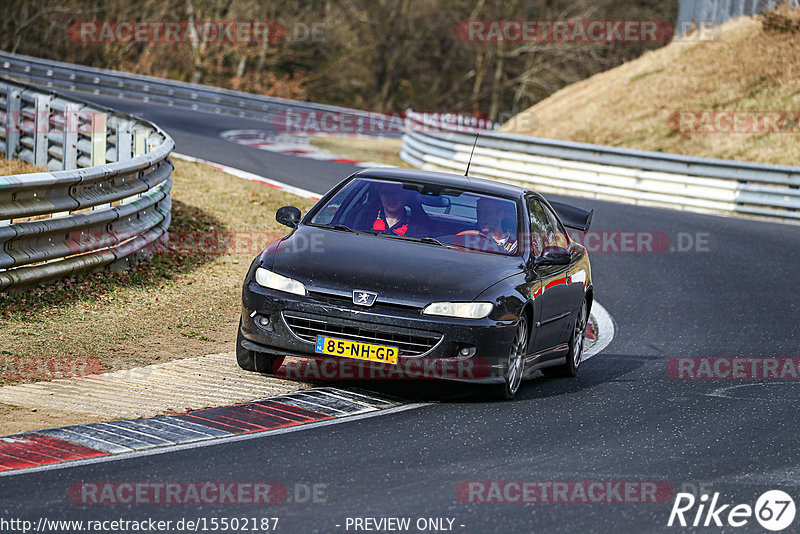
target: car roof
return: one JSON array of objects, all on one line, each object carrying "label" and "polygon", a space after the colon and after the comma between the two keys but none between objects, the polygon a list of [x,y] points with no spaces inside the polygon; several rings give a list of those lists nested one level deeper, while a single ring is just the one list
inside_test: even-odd
[{"label": "car roof", "polygon": [[364,169],[356,173],[353,177],[400,180],[405,181],[413,181],[460,188],[469,191],[501,196],[518,198],[528,190],[521,187],[479,178],[462,176],[454,174],[421,170],[383,167]]}]

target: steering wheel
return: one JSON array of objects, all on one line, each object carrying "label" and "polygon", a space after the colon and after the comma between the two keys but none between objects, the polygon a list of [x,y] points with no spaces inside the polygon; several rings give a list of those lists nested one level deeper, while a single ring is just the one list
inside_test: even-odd
[{"label": "steering wheel", "polygon": [[[492,239],[478,230],[466,230],[461,232],[460,232],[454,236],[452,244],[480,250],[494,250],[499,251],[503,249]],[[466,246],[468,242],[470,246]]]}]

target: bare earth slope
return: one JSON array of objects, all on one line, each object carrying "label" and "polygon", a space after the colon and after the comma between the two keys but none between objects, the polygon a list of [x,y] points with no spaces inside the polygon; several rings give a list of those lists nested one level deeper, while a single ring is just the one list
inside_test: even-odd
[{"label": "bare earth slope", "polygon": [[733,21],[721,27],[713,40],[672,43],[626,64],[565,88],[519,115],[503,127],[503,131],[552,138],[690,155],[790,165],[800,165],[800,127],[790,128],[788,133],[681,133],[674,131],[676,111],[764,111],[791,112],[796,118],[800,110],[800,32],[768,30],[759,19],[745,18]]}]

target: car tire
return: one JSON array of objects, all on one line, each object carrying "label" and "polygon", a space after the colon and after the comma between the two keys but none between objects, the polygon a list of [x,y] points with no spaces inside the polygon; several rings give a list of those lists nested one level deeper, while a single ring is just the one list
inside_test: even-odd
[{"label": "car tire", "polygon": [[277,363],[278,368],[282,362],[283,358],[281,358],[249,350],[242,346],[242,342],[244,338],[241,331],[242,323],[241,318],[237,332],[236,347],[236,357],[238,365],[244,370],[265,373],[273,374]]},{"label": "car tire", "polygon": [[507,367],[503,384],[497,386],[497,396],[502,400],[510,400],[515,397],[522,383],[524,372],[524,364],[527,351],[528,337],[528,322],[526,316],[522,315],[517,324],[516,334],[509,351]]},{"label": "car tire", "polygon": [[568,378],[576,376],[581,362],[584,346],[585,334],[588,318],[588,308],[586,300],[584,298],[578,313],[569,343],[569,351],[567,357],[567,361],[562,365],[544,368],[543,367],[542,372],[545,376],[552,377]]}]

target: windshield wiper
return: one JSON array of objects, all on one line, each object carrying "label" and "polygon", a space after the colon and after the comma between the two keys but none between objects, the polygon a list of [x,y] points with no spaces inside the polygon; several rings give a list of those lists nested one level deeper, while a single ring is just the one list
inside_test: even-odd
[{"label": "windshield wiper", "polygon": [[358,233],[353,229],[345,225],[341,224],[330,226],[332,225],[318,225],[323,228],[324,228],[337,230],[350,232],[354,233]]},{"label": "windshield wiper", "polygon": [[442,246],[447,247],[449,246],[432,237],[426,237],[420,238],[404,236],[397,234],[390,234],[378,233],[374,235],[378,235],[390,238],[420,242]]},{"label": "windshield wiper", "polygon": [[439,246],[449,246],[432,237],[424,237],[420,239],[421,242],[438,245]]}]

